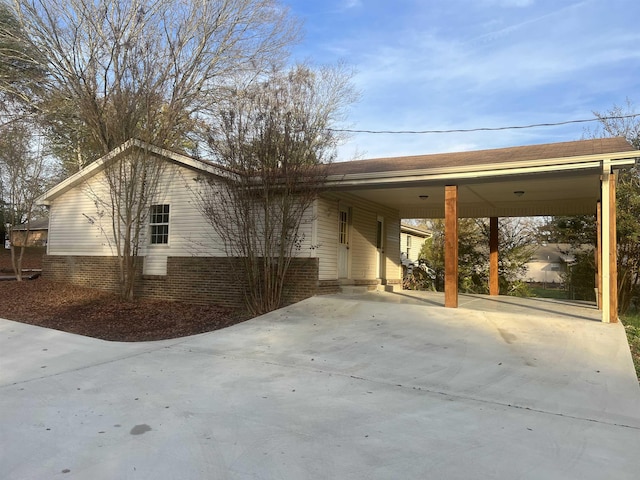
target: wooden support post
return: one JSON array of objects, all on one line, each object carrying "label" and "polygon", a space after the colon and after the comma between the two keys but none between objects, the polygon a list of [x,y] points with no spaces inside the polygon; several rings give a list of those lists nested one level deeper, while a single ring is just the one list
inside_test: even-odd
[{"label": "wooden support post", "polygon": [[610,298],[610,264],[609,260],[610,252],[610,210],[609,206],[610,200],[609,187],[610,167],[606,162],[603,168],[603,172],[601,182],[601,215],[602,219],[601,228],[601,241],[602,247],[601,251],[602,283],[602,321],[608,323],[610,320],[610,307],[611,303]]},{"label": "wooden support post", "polygon": [[618,323],[618,295],[617,272],[617,235],[616,212],[616,185],[617,175],[615,171],[610,176],[609,180],[610,184],[609,191],[610,198],[609,205],[609,215],[610,219],[609,232],[608,231],[610,248],[609,253],[610,272],[609,276],[610,286],[610,323]]},{"label": "wooden support post", "polygon": [[458,190],[458,186],[445,186],[445,307],[454,308],[458,308],[458,214],[457,210]]},{"label": "wooden support post", "polygon": [[499,296],[499,289],[498,260],[499,251],[498,253],[499,242],[498,231],[499,231],[498,224],[498,217],[490,217],[490,263],[489,290],[491,296]]},{"label": "wooden support post", "polygon": [[603,287],[602,280],[602,206],[599,200],[596,207],[596,227],[597,231],[596,240],[596,273],[597,301],[598,309],[602,311],[602,291]]},{"label": "wooden support post", "polygon": [[616,174],[611,172],[611,166],[606,160],[603,165],[601,202],[602,201],[601,211],[602,221],[601,231],[602,251],[601,259],[602,273],[602,321],[616,323],[618,319],[617,255],[616,224]]}]

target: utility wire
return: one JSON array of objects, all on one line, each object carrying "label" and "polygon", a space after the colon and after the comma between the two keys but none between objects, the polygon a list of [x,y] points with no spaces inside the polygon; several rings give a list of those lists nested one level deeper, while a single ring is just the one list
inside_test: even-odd
[{"label": "utility wire", "polygon": [[633,118],[640,116],[639,113],[620,116],[597,117],[590,119],[582,119],[551,123],[544,123],[516,126],[494,127],[487,127],[464,129],[434,130],[423,130],[419,131],[405,130],[377,130],[343,129],[336,129],[330,128],[326,130],[334,132],[353,133],[382,134],[431,134],[454,133],[462,133],[486,131],[497,131],[534,128],[541,127],[561,126],[562,125],[584,123],[607,120],[617,120]]}]

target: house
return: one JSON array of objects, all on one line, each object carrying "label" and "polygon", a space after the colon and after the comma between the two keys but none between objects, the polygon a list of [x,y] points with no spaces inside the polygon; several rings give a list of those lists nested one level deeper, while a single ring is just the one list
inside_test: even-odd
[{"label": "house", "polygon": [[[458,264],[458,218],[490,218],[490,295],[498,295],[498,218],[514,216],[597,214],[601,234],[597,250],[600,268],[598,273],[603,321],[617,321],[617,293],[615,251],[615,185],[617,170],[633,166],[639,154],[624,138],[608,138],[465,152],[374,159],[335,163],[331,165],[324,192],[314,202],[305,225],[305,242],[292,266],[287,300],[292,301],[318,293],[333,292],[345,287],[396,289],[401,285],[400,247],[400,218],[443,218],[445,227],[445,307],[456,308],[458,304]],[[168,164],[160,185],[161,195],[148,207],[159,209],[163,243],[146,244],[139,253],[144,258],[138,294],[165,298],[228,304],[241,297],[242,285],[231,285],[227,273],[233,261],[225,258],[219,242],[191,202],[188,184],[194,174],[206,174],[224,181],[224,175],[213,164],[131,140],[45,193],[39,201],[50,208],[49,239],[42,269],[45,277],[113,289],[116,260],[100,231],[96,206],[89,192],[104,192],[104,165],[121,161],[137,149],[145,148]]]},{"label": "house", "polygon": [[[137,149],[146,149],[167,164],[158,187],[158,196],[149,207],[158,214],[151,215],[148,233],[162,231],[161,239],[148,234],[139,253],[143,260],[137,284],[138,295],[168,299],[236,306],[243,302],[242,287],[232,281],[233,260],[226,257],[222,242],[194,204],[195,176],[204,174],[221,182],[226,181],[225,173],[213,164],[132,140],[59,184],[44,194],[39,201],[48,206],[50,222],[47,249],[43,262],[43,277],[117,291],[117,262],[113,249],[104,233],[106,227],[95,197],[109,198],[104,169],[109,165],[127,158]],[[400,220],[398,211],[374,200],[364,199],[348,192],[328,191],[316,199],[303,225],[304,238],[297,257],[292,264],[284,300],[296,301],[318,293],[334,293],[347,286],[367,289],[400,287],[401,283],[400,252]]]},{"label": "house", "polygon": [[532,258],[526,265],[527,269],[524,280],[531,283],[552,284],[560,284],[564,283],[564,275],[567,270],[567,265],[575,261],[575,256],[570,253],[571,248],[571,244],[564,244],[550,243],[537,246]]},{"label": "house", "polygon": [[422,227],[410,225],[403,222],[401,225],[401,237],[400,241],[401,249],[401,256],[403,253],[403,259],[405,258],[410,262],[417,262],[420,252],[425,241],[432,236],[431,232]]},{"label": "house", "polygon": [[49,218],[44,218],[31,221],[29,224],[23,224],[15,226],[11,230],[10,244],[19,247],[25,246],[28,247],[32,247],[36,246],[41,247],[47,245]]}]

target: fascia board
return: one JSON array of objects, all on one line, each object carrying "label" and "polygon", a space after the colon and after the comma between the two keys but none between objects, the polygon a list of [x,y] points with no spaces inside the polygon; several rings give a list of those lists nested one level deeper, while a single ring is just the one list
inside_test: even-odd
[{"label": "fascia board", "polygon": [[233,181],[237,175],[207,163],[196,160],[190,157],[173,152],[147,143],[137,139],[131,139],[80,171],[64,180],[52,188],[36,199],[36,203],[40,205],[50,205],[52,200],[72,188],[84,182],[104,169],[108,163],[135,147],[149,151],[155,155],[184,166],[193,170],[204,172]]},{"label": "fascia board", "polygon": [[233,180],[237,177],[237,174],[221,168],[213,164],[194,159],[188,156],[184,155],[161,148],[136,139],[134,139],[132,144],[142,149],[145,149],[158,156],[174,162],[175,163],[184,166],[193,170],[209,173],[216,176],[228,179]]},{"label": "fascia board", "polygon": [[417,236],[425,238],[428,238],[432,236],[432,232],[427,232],[402,224],[401,226],[401,230],[403,233],[407,233],[413,235],[413,236]]},{"label": "fascia board", "polygon": [[505,170],[489,170],[489,166],[487,170],[477,171],[479,170],[466,171],[458,170],[451,173],[444,173],[434,174],[432,170],[427,170],[403,172],[392,172],[397,175],[386,175],[383,177],[380,173],[376,176],[369,176],[364,178],[360,175],[346,175],[328,179],[327,186],[348,186],[381,185],[403,183],[410,183],[420,181],[456,181],[463,180],[514,176],[519,175],[533,174],[595,169],[599,169],[601,165],[599,161],[577,165],[573,164],[567,165],[555,165],[552,171],[548,166],[542,167],[516,168]]},{"label": "fascia board", "polygon": [[88,166],[59,183],[36,199],[36,204],[41,205],[50,205],[52,199],[56,197],[88,179],[101,171],[105,166],[105,164],[125,151],[129,149],[132,145],[132,141],[128,141],[99,159],[95,161]]}]

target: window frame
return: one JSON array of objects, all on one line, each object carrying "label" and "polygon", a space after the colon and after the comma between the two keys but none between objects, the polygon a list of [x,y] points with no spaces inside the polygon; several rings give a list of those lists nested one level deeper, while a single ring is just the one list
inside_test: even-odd
[{"label": "window frame", "polygon": [[[152,247],[160,247],[169,245],[170,226],[171,216],[171,211],[170,204],[166,203],[154,204],[150,206],[149,221],[149,245]],[[157,211],[158,207],[162,209],[161,211]]]}]

